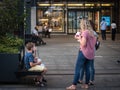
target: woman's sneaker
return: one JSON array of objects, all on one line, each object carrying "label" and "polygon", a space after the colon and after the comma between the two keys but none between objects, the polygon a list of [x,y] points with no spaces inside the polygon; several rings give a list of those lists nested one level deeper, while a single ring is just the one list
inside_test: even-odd
[{"label": "woman's sneaker", "polygon": [[91,81],[90,80],[89,85],[94,85],[94,83],[95,82]]},{"label": "woman's sneaker", "polygon": [[78,82],[79,84],[83,84],[83,81],[79,80]]}]

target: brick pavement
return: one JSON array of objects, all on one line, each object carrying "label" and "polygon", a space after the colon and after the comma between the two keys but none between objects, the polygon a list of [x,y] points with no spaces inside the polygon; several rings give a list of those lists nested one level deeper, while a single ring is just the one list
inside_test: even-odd
[{"label": "brick pavement", "polygon": [[[47,86],[43,88],[30,85],[20,85],[16,84],[8,85],[0,85],[0,90],[9,90],[7,89],[16,90],[24,90],[28,89],[35,90],[63,90],[72,83],[74,72],[74,68],[77,56],[79,45],[77,41],[73,38],[73,35],[53,35],[51,39],[45,38],[44,39],[47,43],[47,45],[43,46],[38,46],[38,55],[43,61],[46,65],[48,69],[48,71],[46,75],[47,81],[48,79],[48,84]],[[113,41],[110,40],[110,36],[108,33],[107,37],[108,37],[106,41],[102,41],[101,39],[101,45],[99,50],[97,52],[96,50],[95,63],[95,67],[96,71],[95,78],[95,85],[90,87],[89,90],[120,90],[120,64],[119,64],[115,61],[120,60],[120,38],[118,33],[117,38],[117,40],[113,42]],[[79,83],[77,86],[77,90],[82,90],[80,87]]]}]

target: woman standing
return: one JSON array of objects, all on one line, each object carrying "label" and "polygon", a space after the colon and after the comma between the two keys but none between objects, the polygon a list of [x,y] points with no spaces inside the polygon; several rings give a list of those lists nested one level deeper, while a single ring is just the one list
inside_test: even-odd
[{"label": "woman standing", "polygon": [[79,36],[78,35],[76,36],[75,34],[75,38],[79,40],[80,44],[80,47],[77,60],[76,64],[75,71],[74,79],[72,85],[66,88],[68,90],[72,90],[70,89],[74,90],[76,89],[76,85],[77,85],[79,79],[81,67],[82,69],[83,67],[86,73],[84,74],[86,75],[85,80],[85,84],[82,85],[82,88],[88,88],[88,84],[90,79],[90,69],[89,69],[91,64],[93,63],[94,55],[95,51],[94,53],[95,49],[96,37],[94,36],[94,32],[92,28],[92,26],[91,26],[89,21],[85,19],[82,19],[80,24],[81,30],[81,32]]},{"label": "woman standing", "polygon": [[[93,62],[90,67],[90,78],[89,85],[94,85],[95,75],[94,61],[93,59]],[[97,39],[99,41],[99,37],[98,34],[97,34],[95,29],[95,25],[92,20],[89,20],[90,23],[94,31],[94,35]],[[80,74],[80,78],[78,82],[80,84],[84,83],[83,82],[84,71],[85,70],[81,69]],[[97,50],[96,46],[95,48],[95,52]],[[99,45],[100,43],[100,42],[98,42]],[[97,41],[95,42],[97,43]],[[99,47],[98,46],[98,48],[99,48]]]}]

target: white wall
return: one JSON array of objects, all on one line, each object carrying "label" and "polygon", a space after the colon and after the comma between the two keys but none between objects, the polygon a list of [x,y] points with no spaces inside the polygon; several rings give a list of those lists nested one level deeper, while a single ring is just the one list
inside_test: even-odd
[{"label": "white wall", "polygon": [[34,6],[35,7],[31,7],[31,33],[32,31],[36,25],[36,7]]}]

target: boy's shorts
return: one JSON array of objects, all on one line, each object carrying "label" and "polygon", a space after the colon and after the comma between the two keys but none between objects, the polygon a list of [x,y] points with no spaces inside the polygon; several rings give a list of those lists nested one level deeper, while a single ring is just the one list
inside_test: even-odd
[{"label": "boy's shorts", "polygon": [[41,65],[37,65],[35,66],[30,68],[28,71],[44,71],[44,69],[45,67]]}]

